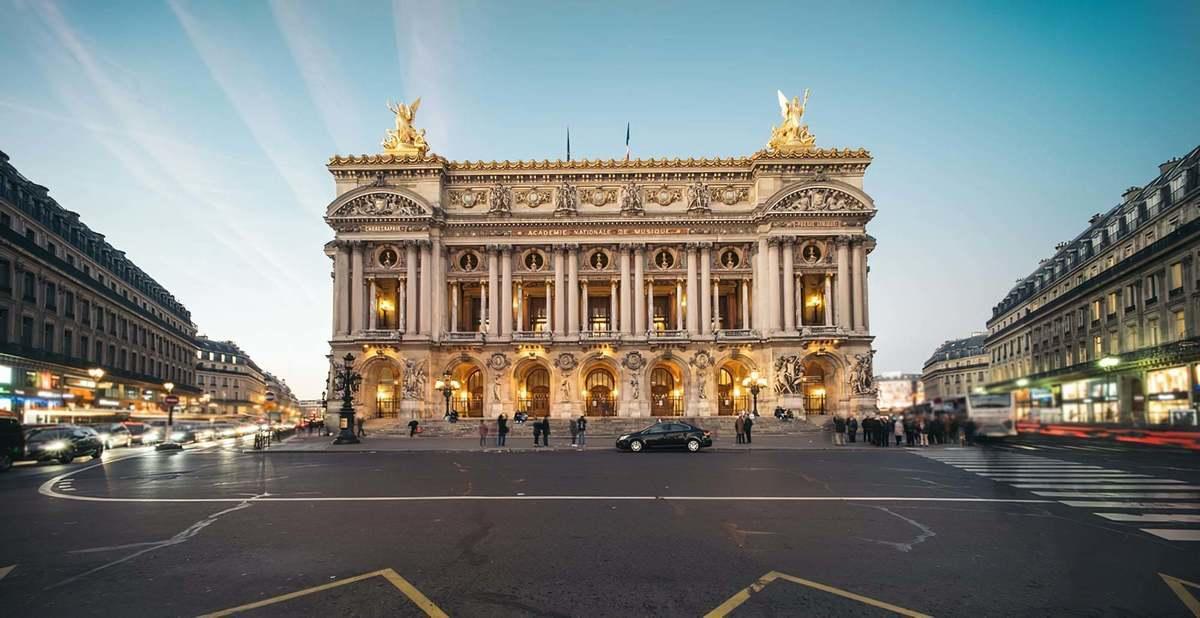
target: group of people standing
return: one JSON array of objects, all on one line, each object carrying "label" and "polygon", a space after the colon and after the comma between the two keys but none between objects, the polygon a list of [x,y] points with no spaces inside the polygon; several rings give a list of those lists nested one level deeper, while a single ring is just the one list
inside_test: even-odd
[{"label": "group of people standing", "polygon": [[[587,428],[588,422],[585,416],[569,419],[569,429],[571,436],[571,446],[581,448],[586,445]],[[551,431],[551,424],[548,416],[543,416],[542,420],[534,420],[532,428],[534,447],[550,446],[549,442]],[[496,446],[502,447],[506,445],[507,436],[510,431],[507,414],[500,414],[496,420]],[[479,446],[483,448],[489,445],[490,428],[485,420],[480,420],[478,429],[479,441]],[[524,419],[519,419],[518,424],[523,424]]]},{"label": "group of people standing", "polygon": [[746,412],[742,412],[735,417],[734,426],[737,444],[750,444],[752,441],[752,428],[755,423],[754,419],[754,415]]},{"label": "group of people standing", "polygon": [[[926,414],[898,414],[892,415],[870,414],[862,420],[861,427],[864,442],[880,447],[899,446],[903,443],[910,447],[922,447],[937,444],[960,442],[965,435],[961,430],[959,419],[953,415],[934,415],[928,419]],[[856,442],[860,424],[855,415],[851,414],[848,418],[834,416],[834,445],[843,445]]]}]

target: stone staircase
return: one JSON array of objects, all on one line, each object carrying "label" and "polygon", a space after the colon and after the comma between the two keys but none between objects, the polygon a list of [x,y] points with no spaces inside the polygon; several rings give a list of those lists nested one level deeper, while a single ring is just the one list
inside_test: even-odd
[{"label": "stone staircase", "polygon": [[[496,435],[496,419],[460,418],[456,424],[440,419],[421,419],[422,437],[477,437],[479,421],[486,420],[490,435]],[[613,437],[643,429],[652,424],[655,419],[646,417],[588,417],[588,437]],[[814,417],[810,420],[803,419],[787,422],[764,416],[755,421],[753,429],[754,435],[796,435],[822,430],[826,417]],[[715,436],[734,436],[734,417],[670,417],[663,420],[679,420],[708,430]],[[408,436],[408,419],[390,419],[378,418],[367,420],[365,427],[368,434]],[[551,418],[551,436],[569,437],[569,418]],[[519,426],[509,418],[510,436],[532,436],[533,418]]]}]

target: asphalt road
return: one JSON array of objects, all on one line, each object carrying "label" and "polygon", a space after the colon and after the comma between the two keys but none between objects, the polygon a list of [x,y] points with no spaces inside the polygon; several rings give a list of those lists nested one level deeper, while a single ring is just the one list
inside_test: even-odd
[{"label": "asphalt road", "polygon": [[262,602],[234,613],[253,616],[542,615],[701,615],[714,610],[734,616],[907,615],[1036,616],[1193,615],[1186,602],[1200,591],[1160,575],[1200,584],[1200,541],[1170,540],[1151,530],[1200,531],[1200,467],[1195,453],[1033,439],[968,449],[620,453],[607,450],[516,453],[440,452],[250,454],[223,444],[175,453],[112,450],[98,462],[18,467],[0,478],[0,615],[200,615]]}]

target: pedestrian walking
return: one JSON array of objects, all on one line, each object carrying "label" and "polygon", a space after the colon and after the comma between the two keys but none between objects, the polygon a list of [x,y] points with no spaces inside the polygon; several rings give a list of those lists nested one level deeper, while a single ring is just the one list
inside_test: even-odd
[{"label": "pedestrian walking", "polygon": [[550,446],[549,444],[551,425],[548,415],[543,417],[543,430],[542,437],[544,446]]},{"label": "pedestrian walking", "polygon": [[743,424],[743,429],[745,441],[746,444],[750,444],[752,441],[752,435],[751,431],[754,424],[754,420],[751,416],[747,416]]},{"label": "pedestrian walking", "polygon": [[855,444],[859,425],[857,418],[852,413],[847,422],[847,431],[850,444],[854,442]]},{"label": "pedestrian walking", "polygon": [[356,418],[357,433],[357,437],[365,437],[365,419],[360,416]]},{"label": "pedestrian walking", "polygon": [[588,421],[584,415],[581,415],[578,420],[577,427],[578,425],[578,447],[582,448],[586,446],[586,433]]},{"label": "pedestrian walking", "polygon": [[497,446],[503,447],[506,443],[506,437],[509,430],[508,425],[508,420],[506,415],[502,413],[498,416],[497,423]]},{"label": "pedestrian walking", "polygon": [[571,437],[570,446],[575,447],[577,443],[578,429],[578,420],[572,417],[569,421],[569,430]]},{"label": "pedestrian walking", "polygon": [[315,422],[311,420],[310,419],[307,423],[307,433],[310,437],[313,433]]},{"label": "pedestrian walking", "polygon": [[419,428],[419,423],[416,419],[412,419],[408,424],[410,431],[409,436],[410,438],[414,437],[417,432],[418,434]]},{"label": "pedestrian walking", "polygon": [[480,419],[478,430],[479,436],[479,446],[482,448],[486,447],[488,439],[489,429],[485,421]]},{"label": "pedestrian walking", "polygon": [[892,420],[892,427],[895,440],[895,446],[900,446],[904,435],[904,427],[903,418],[897,417]]},{"label": "pedestrian walking", "polygon": [[533,426],[533,432],[534,446],[536,447],[540,446],[540,442],[542,433],[542,427],[540,421],[534,421]]},{"label": "pedestrian walking", "polygon": [[919,446],[924,447],[930,446],[929,445],[928,427],[924,416],[917,421],[917,426],[919,437]]},{"label": "pedestrian walking", "polygon": [[846,425],[845,420],[840,417],[842,416],[835,415],[833,422],[834,432],[834,445],[845,445],[845,435]]},{"label": "pedestrian walking", "polygon": [[736,444],[742,444],[745,442],[744,433],[744,413],[742,413],[737,415],[734,422],[734,427],[736,435]]}]

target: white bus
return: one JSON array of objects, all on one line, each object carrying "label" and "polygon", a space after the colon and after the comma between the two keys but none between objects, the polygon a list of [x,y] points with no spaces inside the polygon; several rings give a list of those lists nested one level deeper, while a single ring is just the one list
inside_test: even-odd
[{"label": "white bus", "polygon": [[979,437],[994,438],[1013,437],[1017,436],[1015,412],[1011,393],[995,393],[991,394],[971,394],[966,397],[966,417],[975,425],[975,435]]}]

